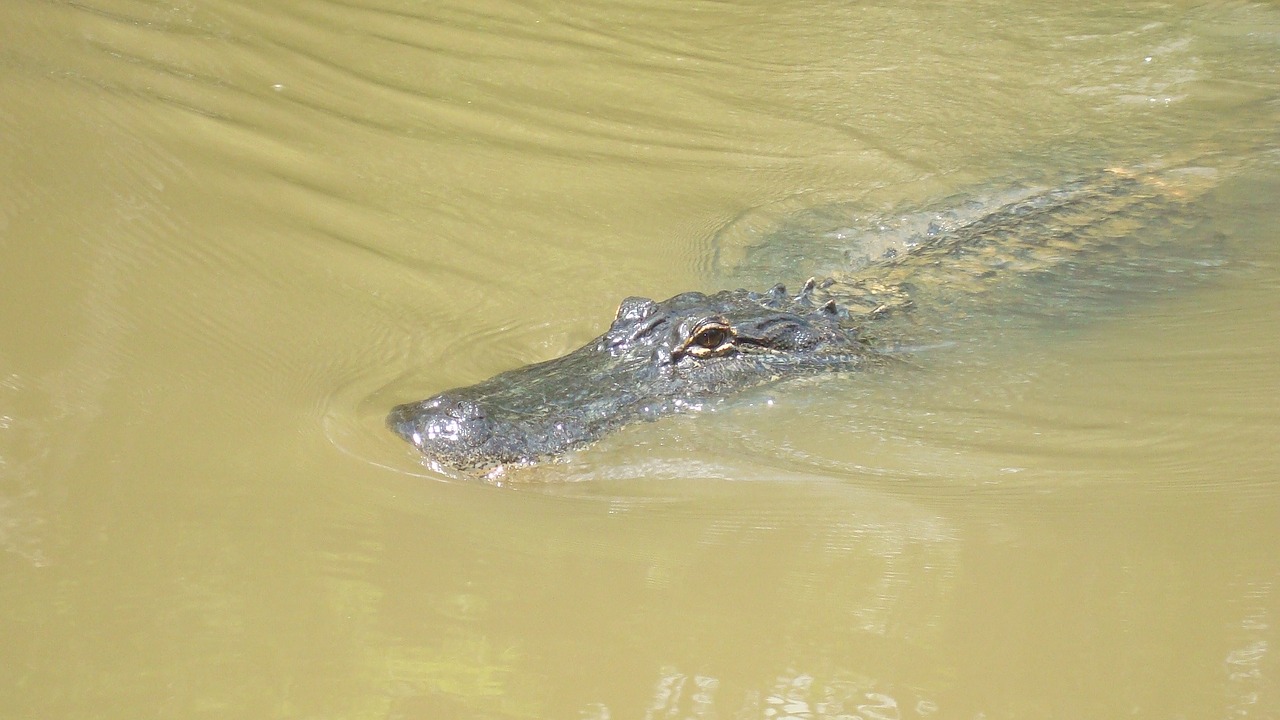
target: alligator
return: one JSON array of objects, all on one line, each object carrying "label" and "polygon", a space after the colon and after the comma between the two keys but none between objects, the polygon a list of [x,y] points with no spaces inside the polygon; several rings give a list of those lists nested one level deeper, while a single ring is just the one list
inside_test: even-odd
[{"label": "alligator", "polygon": [[780,284],[767,291],[725,290],[709,294],[689,291],[659,302],[641,296],[624,299],[606,333],[562,357],[505,372],[481,382],[393,408],[386,421],[389,428],[417,448],[431,468],[446,474],[501,479],[509,470],[557,458],[634,422],[692,410],[745,389],[790,378],[874,366],[890,358],[901,344],[887,319],[911,314],[913,308],[926,301],[948,302],[945,296],[982,292],[996,275],[1032,273],[1070,261],[1087,252],[1119,254],[1141,252],[1142,232],[1179,214],[1196,193],[1214,173],[1202,165],[1173,168],[1108,169],[1052,186],[1017,188],[981,202],[964,202],[894,217],[912,219],[891,231],[863,230],[894,239],[862,262],[822,280],[811,279],[793,296]]}]

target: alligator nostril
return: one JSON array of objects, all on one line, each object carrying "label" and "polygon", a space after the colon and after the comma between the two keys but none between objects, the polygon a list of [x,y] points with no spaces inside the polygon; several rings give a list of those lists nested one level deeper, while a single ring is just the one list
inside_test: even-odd
[{"label": "alligator nostril", "polygon": [[455,401],[447,411],[450,416],[460,420],[472,421],[484,419],[485,415],[482,407],[473,401],[462,399]]},{"label": "alligator nostril", "polygon": [[483,419],[485,415],[482,407],[477,402],[447,393],[442,393],[417,403],[401,407],[412,408],[415,414],[421,414],[430,417],[445,417],[461,420],[476,420]]}]

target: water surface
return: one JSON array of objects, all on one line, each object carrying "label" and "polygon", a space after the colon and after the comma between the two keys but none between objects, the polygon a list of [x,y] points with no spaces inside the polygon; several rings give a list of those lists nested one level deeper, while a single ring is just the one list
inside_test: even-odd
[{"label": "water surface", "polygon": [[[0,269],[0,661],[2,717],[773,718],[1269,717],[1279,714],[1280,379],[1277,119],[1280,16],[1272,4],[1240,2],[573,3],[240,2],[18,2],[0,11]],[[388,406],[565,352],[602,331],[621,297],[801,281],[813,271],[806,249],[761,265],[725,263],[724,235],[763,243],[796,212],[835,204],[881,215],[1023,178],[1037,181],[1105,167],[1216,157],[1225,169],[1157,263],[1132,276],[1067,265],[1045,287],[1010,286],[997,313],[937,312],[922,336],[946,340],[887,370],[763,389],[709,411],[631,428],[513,488],[436,477],[380,425]],[[1138,277],[1142,282],[1087,284],[1081,277]]]}]

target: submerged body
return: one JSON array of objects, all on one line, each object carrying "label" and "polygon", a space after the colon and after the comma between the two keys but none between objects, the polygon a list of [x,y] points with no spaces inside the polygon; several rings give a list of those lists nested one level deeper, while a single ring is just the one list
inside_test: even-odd
[{"label": "submerged body", "polygon": [[735,290],[713,294],[683,293],[660,303],[642,297],[623,300],[609,331],[566,356],[503,373],[483,382],[394,408],[386,420],[389,428],[414,445],[437,471],[498,477],[509,468],[534,464],[587,444],[627,424],[691,409],[748,388],[787,378],[861,367],[881,357],[886,344],[910,341],[888,318],[900,317],[922,302],[946,303],[948,296],[981,294],[1004,275],[1033,273],[1092,252],[1108,256],[1095,259],[1104,263],[1140,251],[1142,230],[1174,217],[1213,172],[1199,167],[1141,172],[1110,170],[1050,188],[1029,188],[1007,192],[988,204],[967,204],[915,213],[912,227],[879,234],[890,238],[867,263],[819,282],[811,280],[793,297],[780,284],[763,293]]}]

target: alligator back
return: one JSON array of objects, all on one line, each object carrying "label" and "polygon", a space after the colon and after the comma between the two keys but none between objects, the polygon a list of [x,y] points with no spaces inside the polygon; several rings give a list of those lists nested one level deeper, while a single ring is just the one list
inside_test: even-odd
[{"label": "alligator back", "polygon": [[869,330],[911,309],[912,323],[944,313],[993,314],[1038,301],[1047,313],[1104,294],[1114,297],[1168,273],[1171,268],[1201,268],[1216,261],[1211,238],[1188,238],[1199,217],[1192,205],[1219,184],[1226,171],[1222,163],[1201,162],[1108,168],[1049,185],[1023,185],[991,193],[966,195],[887,215],[858,213],[845,204],[803,210],[763,236],[765,241],[747,250],[737,275],[761,273],[761,264],[790,264],[777,258],[779,238],[788,243],[796,265],[807,265],[805,273],[831,278],[821,285],[818,300],[834,299],[856,317],[863,316]]}]

